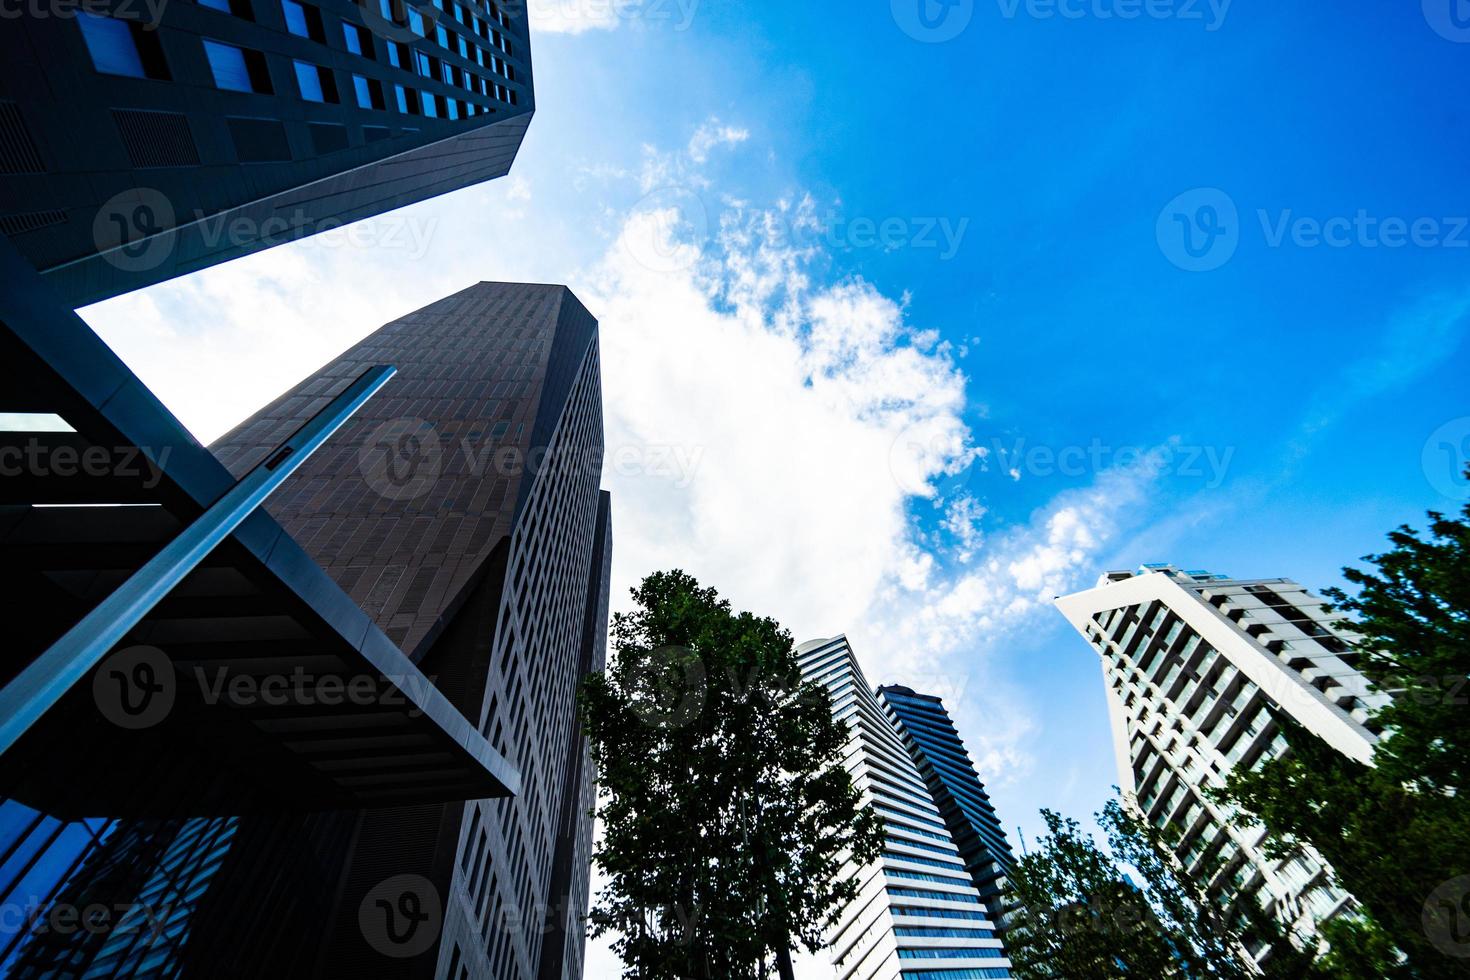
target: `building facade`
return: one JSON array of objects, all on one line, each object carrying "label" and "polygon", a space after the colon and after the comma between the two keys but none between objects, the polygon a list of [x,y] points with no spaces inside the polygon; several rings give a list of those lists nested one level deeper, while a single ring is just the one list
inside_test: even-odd
[{"label": "building facade", "polygon": [[526,7],[500,0],[101,0],[58,13],[7,17],[0,48],[0,231],[76,307],[505,174],[517,152],[534,108]]},{"label": "building facade", "polygon": [[1165,565],[1146,565],[1137,572],[1107,572],[1095,588],[1057,599],[1057,607],[1100,655],[1122,791],[1155,826],[1172,826],[1181,833],[1175,852],[1187,869],[1206,880],[1209,895],[1226,907],[1252,899],[1310,940],[1318,923],[1351,907],[1352,898],[1331,885],[1327,868],[1316,853],[1303,850],[1282,861],[1268,858],[1262,850],[1264,828],[1234,825],[1235,812],[1208,800],[1203,789],[1221,786],[1232,768],[1255,766],[1288,750],[1270,711],[1280,710],[1357,762],[1369,763],[1376,738],[1369,714],[1384,702],[1353,666],[1352,639],[1319,598],[1287,579],[1237,579]]},{"label": "building facade", "polygon": [[883,820],[885,839],[882,856],[867,866],[844,865],[843,873],[859,879],[859,896],[843,912],[826,940],[838,980],[963,980],[1011,977],[1010,965],[994,925],[941,811],[894,723],[867,682],[845,636],[806,642],[796,648],[804,680],[825,686],[832,698],[834,714],[852,730],[845,763],[864,798]]},{"label": "building facade", "polygon": [[[280,439],[358,377],[365,364],[394,363],[399,373],[266,502],[272,519],[456,711],[471,740],[487,744],[518,773],[516,794],[490,799],[455,799],[454,784],[426,793],[442,777],[434,756],[410,755],[421,736],[372,733],[372,744],[400,765],[358,777],[353,717],[339,719],[316,761],[361,791],[370,805],[319,811],[194,816],[186,799],[179,816],[65,825],[11,800],[16,816],[38,821],[28,833],[57,835],[70,826],[75,848],[37,851],[57,871],[29,926],[8,936],[5,964],[17,976],[81,975],[88,967],[127,977],[394,976],[497,980],[580,976],[588,901],[593,773],[576,716],[576,690],[585,674],[603,667],[612,535],[608,494],[599,490],[603,443],[597,322],[565,287],[480,283],[389,324],[281,396],[215,444],[212,454],[237,478],[271,458]],[[98,903],[138,908],[161,922],[158,929],[79,931],[48,928],[48,909]],[[0,890],[34,905],[36,890],[0,872]],[[296,720],[279,711],[268,720],[294,738]],[[305,641],[281,641],[286,649],[311,664]]]},{"label": "building facade", "polygon": [[877,692],[886,714],[894,725],[937,805],[993,921],[1004,926],[1007,881],[1015,862],[1006,834],[961,738],[940,697],[918,693],[904,686],[883,686]]}]

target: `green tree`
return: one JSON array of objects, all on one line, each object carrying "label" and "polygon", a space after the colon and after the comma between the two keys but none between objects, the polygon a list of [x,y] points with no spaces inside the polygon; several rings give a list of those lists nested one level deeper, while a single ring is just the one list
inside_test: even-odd
[{"label": "green tree", "polygon": [[1113,980],[1117,978],[1210,978],[1214,980],[1246,980],[1259,975],[1246,959],[1249,944],[1266,940],[1276,948],[1266,975],[1281,978],[1317,977],[1309,954],[1296,949],[1273,921],[1247,902],[1234,919],[1225,917],[1174,859],[1167,834],[1139,818],[1114,799],[1095,817],[1107,836],[1107,853],[1076,822],[1043,809],[1048,832],[1017,864],[1009,884],[1018,908],[1007,920],[1006,940],[1016,976],[1022,980]]},{"label": "green tree", "polygon": [[881,823],[862,801],[842,763],[848,728],[834,718],[826,688],[802,682],[790,635],[773,620],[741,612],[681,571],[652,574],[631,592],[638,608],[613,617],[610,669],[587,680],[581,695],[582,717],[599,775],[603,834],[594,857],[609,879],[590,917],[594,935],[616,932],[614,947],[625,964],[624,978],[763,978],[772,960],[789,977],[792,946],[820,950],[823,929],[856,894],[856,882],[837,878],[847,854],[868,862],[881,852]]},{"label": "green tree", "polygon": [[[1470,750],[1470,523],[1431,512],[1427,537],[1406,526],[1390,534],[1391,551],[1366,558],[1377,571],[1343,570],[1358,592],[1326,591],[1338,609],[1353,616],[1347,625],[1362,636],[1349,655],[1378,688],[1393,694],[1392,703],[1375,714],[1372,725],[1382,732],[1371,767],[1352,762],[1284,716],[1278,718],[1291,752],[1252,771],[1233,773],[1222,795],[1262,821],[1272,836],[1272,850],[1278,854],[1306,842],[1330,863],[1340,883],[1363,904],[1358,926],[1332,937],[1348,951],[1339,960],[1375,956],[1374,964],[1343,976],[1431,978],[1467,976],[1470,966],[1470,799],[1465,782]],[[1401,963],[1383,950],[1390,943],[1403,953]]]}]

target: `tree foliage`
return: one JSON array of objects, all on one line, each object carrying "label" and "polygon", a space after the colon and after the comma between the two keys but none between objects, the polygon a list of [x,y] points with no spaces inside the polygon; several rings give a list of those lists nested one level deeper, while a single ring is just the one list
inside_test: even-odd
[{"label": "tree foliage", "polygon": [[872,861],[881,849],[881,824],[859,795],[841,762],[848,729],[834,718],[826,688],[802,683],[791,636],[771,619],[731,611],[730,604],[683,572],[654,573],[632,591],[637,608],[612,620],[612,665],[586,682],[581,697],[582,715],[599,775],[603,834],[594,858],[609,879],[590,918],[595,936],[614,931],[626,978],[742,978],[763,976],[767,958],[783,958],[795,943],[815,952],[827,922],[855,897],[856,882],[837,878],[846,855]]},{"label": "tree foliage", "polygon": [[1284,757],[1232,775],[1222,796],[1255,815],[1269,830],[1277,853],[1307,842],[1325,857],[1342,885],[1361,902],[1364,912],[1358,925],[1338,928],[1328,937],[1343,948],[1331,955],[1344,977],[1466,977],[1470,966],[1470,799],[1465,790],[1470,757],[1470,523],[1431,512],[1428,537],[1403,526],[1389,536],[1392,550],[1366,559],[1377,571],[1343,570],[1356,595],[1330,589],[1326,594],[1354,620],[1347,625],[1362,636],[1350,654],[1376,687],[1395,696],[1372,720],[1382,732],[1371,767],[1352,762],[1284,716],[1278,718],[1291,749]]},{"label": "tree foliage", "polygon": [[1245,980],[1258,975],[1244,956],[1249,938],[1264,938],[1278,947],[1270,977],[1315,977],[1308,955],[1295,949],[1276,925],[1254,909],[1244,909],[1238,921],[1225,916],[1208,900],[1200,884],[1189,876],[1174,859],[1167,835],[1113,800],[1096,816],[1107,837],[1107,853],[1073,820],[1063,820],[1056,812],[1041,811],[1049,832],[1018,863],[1009,883],[1019,907],[1007,923],[1006,939],[1016,976],[1025,980],[1112,980],[1116,978],[1211,978],[1215,980]]}]

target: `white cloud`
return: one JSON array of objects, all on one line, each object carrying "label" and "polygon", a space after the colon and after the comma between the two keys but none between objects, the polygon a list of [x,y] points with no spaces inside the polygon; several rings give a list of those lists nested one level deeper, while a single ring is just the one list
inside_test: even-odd
[{"label": "white cloud", "polygon": [[[935,487],[983,457],[963,419],[978,395],[934,331],[909,323],[906,296],[893,299],[862,278],[826,278],[814,235],[816,204],[800,193],[759,210],[736,188],[716,194],[699,168],[716,149],[740,147],[748,132],[711,119],[676,153],[646,151],[640,173],[609,166],[596,214],[566,214],[559,195],[534,195],[516,178],[395,213],[420,216],[432,230],[420,261],[378,248],[284,247],[88,310],[89,319],[195,432],[207,441],[376,326],[483,277],[569,282],[600,322],[608,456],[604,480],[614,499],[614,608],[626,607],[628,587],[653,570],[681,566],[743,607],[775,616],[801,639],[846,631],[874,680],[900,680],[948,693],[960,717],[984,709],[986,725],[963,729],[987,778],[1018,779],[1029,763],[1023,745],[1036,734],[1023,704],[987,668],[985,645],[1047,610],[1048,600],[1094,574],[1096,558],[1144,496],[1155,474],[1152,456],[1058,497],[1022,526],[986,530],[986,508],[963,494],[941,500]],[[918,534],[909,510],[921,498],[943,507],[936,540]],[[568,256],[596,225],[610,233],[584,271],[568,267]],[[588,977],[620,974],[604,941],[589,952]],[[805,962],[803,976],[830,975],[819,957]],[[618,190],[643,202],[620,211]]]},{"label": "white cloud", "polygon": [[619,19],[614,3],[609,0],[528,0],[531,28],[535,31],[545,33],[580,34],[589,31],[614,29],[619,26]]},{"label": "white cloud", "polygon": [[738,144],[749,140],[749,131],[744,128],[722,124],[717,120],[711,119],[697,129],[691,138],[687,148],[689,157],[696,165],[706,163],[711,150],[717,146]]}]

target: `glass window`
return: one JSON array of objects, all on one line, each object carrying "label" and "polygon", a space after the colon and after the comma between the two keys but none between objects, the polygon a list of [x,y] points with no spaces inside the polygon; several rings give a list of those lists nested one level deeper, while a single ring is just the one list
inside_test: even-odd
[{"label": "glass window", "polygon": [[406,114],[410,112],[407,98],[403,86],[395,84],[394,88],[399,112]]},{"label": "glass window", "polygon": [[83,34],[84,41],[97,71],[104,73],[142,78],[147,77],[139,50],[127,21],[85,13],[77,19]]},{"label": "glass window", "polygon": [[321,82],[319,69],[316,65],[300,61],[295,61],[294,66],[299,88],[302,97],[310,101],[321,102],[326,101]]},{"label": "glass window", "polygon": [[282,7],[287,27],[290,32],[302,37],[310,37],[304,8],[294,0],[282,0]]},{"label": "glass window", "polygon": [[196,0],[200,5],[221,11],[248,20],[253,20],[253,13],[247,0]]},{"label": "glass window", "polygon": [[343,24],[344,40],[347,48],[351,53],[373,59],[373,48],[371,38],[364,29],[356,25],[344,22]]},{"label": "glass window", "polygon": [[423,115],[430,117],[437,117],[438,114],[436,102],[436,98],[433,93],[427,91],[422,93],[422,99]]},{"label": "glass window", "polygon": [[315,7],[303,5],[295,0],[281,0],[283,12],[287,28],[292,34],[325,44],[325,31],[320,11]]},{"label": "glass window", "polygon": [[251,92],[255,90],[243,49],[204,38],[203,44],[217,88],[243,92]]},{"label": "glass window", "polygon": [[368,79],[358,75],[353,75],[354,92],[358,104],[361,108],[381,110],[386,108],[382,85],[377,79]]}]

